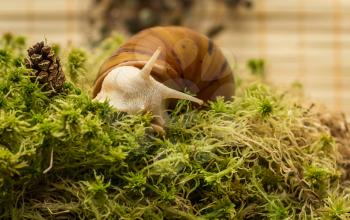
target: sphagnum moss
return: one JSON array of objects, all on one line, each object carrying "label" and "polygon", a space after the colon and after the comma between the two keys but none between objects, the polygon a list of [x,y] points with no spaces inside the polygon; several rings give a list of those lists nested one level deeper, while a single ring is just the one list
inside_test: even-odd
[{"label": "sphagnum moss", "polygon": [[[62,94],[49,98],[37,82],[31,82],[24,73],[23,64],[17,62],[24,57],[22,41],[13,36],[6,36],[0,44],[0,218],[27,219],[216,219],[348,219],[350,214],[349,190],[341,180],[341,173],[337,163],[337,146],[327,127],[323,126],[318,117],[285,94],[280,93],[260,84],[254,84],[240,90],[234,101],[226,102],[222,99],[209,103],[209,108],[200,110],[193,109],[188,101],[180,101],[172,112],[165,136],[155,136],[150,129],[151,114],[130,116],[116,111],[106,103],[93,102],[86,92],[69,82],[65,83]],[[65,66],[79,65],[72,63]],[[75,62],[73,58],[67,62]]]}]

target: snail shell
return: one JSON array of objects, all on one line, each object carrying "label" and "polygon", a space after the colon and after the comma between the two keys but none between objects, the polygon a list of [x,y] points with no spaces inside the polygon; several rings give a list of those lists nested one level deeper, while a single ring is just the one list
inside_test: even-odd
[{"label": "snail shell", "polygon": [[142,68],[147,62],[159,46],[163,49],[152,70],[151,75],[158,81],[171,88],[181,91],[189,91],[203,101],[214,100],[218,96],[222,96],[227,100],[231,98],[234,94],[234,77],[229,65],[220,48],[204,35],[183,27],[154,27],[142,31],[132,37],[127,41],[108,59],[103,63],[99,71],[93,90],[93,98],[97,95],[101,89],[102,82],[108,73],[114,68],[120,66],[132,66]]},{"label": "snail shell", "polygon": [[[219,48],[210,40],[205,36],[183,27],[154,27],[140,32],[132,37],[127,41],[109,58],[102,64],[95,82],[93,90],[93,97],[100,101],[109,99],[111,105],[122,111],[132,113],[150,111],[157,117],[156,124],[162,127],[165,123],[166,115],[165,110],[170,107],[169,102],[165,102],[166,99],[186,99],[202,105],[204,101],[217,99],[215,98],[222,95],[226,100],[230,99],[234,94],[234,79],[233,74],[227,61]],[[184,93],[184,91],[188,91],[196,95],[197,98]]]}]

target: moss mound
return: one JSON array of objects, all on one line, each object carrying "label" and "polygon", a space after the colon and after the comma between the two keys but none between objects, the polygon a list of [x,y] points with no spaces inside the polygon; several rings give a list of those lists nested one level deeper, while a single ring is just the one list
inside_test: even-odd
[{"label": "moss mound", "polygon": [[[221,98],[209,104],[208,110],[193,110],[190,103],[181,100],[172,113],[165,137],[154,135],[150,129],[151,114],[130,116],[114,110],[106,103],[93,102],[84,88],[78,85],[79,77],[89,69],[68,59],[66,66],[74,70],[74,83],[65,83],[63,93],[51,98],[38,82],[31,82],[22,63],[25,53],[24,39],[8,35],[1,40],[0,62],[0,218],[27,219],[260,219],[346,219],[350,217],[350,203],[349,190],[343,177],[342,169],[338,164],[338,146],[328,127],[323,124],[317,114],[304,107],[287,94],[272,89],[265,85],[255,84],[240,87],[239,95],[231,102],[224,102]],[[86,58],[83,52],[76,49],[69,56],[80,62],[90,59],[101,61],[100,57]],[[106,43],[102,50],[110,48]]]}]

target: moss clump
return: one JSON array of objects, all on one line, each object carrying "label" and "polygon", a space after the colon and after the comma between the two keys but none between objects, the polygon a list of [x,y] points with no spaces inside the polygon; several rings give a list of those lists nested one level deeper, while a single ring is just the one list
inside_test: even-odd
[{"label": "moss clump", "polygon": [[264,77],[266,71],[265,70],[265,63],[263,59],[251,59],[247,61],[247,66],[249,69],[251,74],[256,75],[262,77]]},{"label": "moss clump", "polygon": [[67,69],[70,77],[73,82],[78,82],[78,79],[83,76],[86,75],[87,68],[86,65],[87,57],[86,53],[82,50],[78,48],[72,48],[68,55],[67,65]]},{"label": "moss clump", "polygon": [[26,70],[15,62],[21,55],[21,49],[2,49],[7,52],[6,61],[0,64],[0,218],[43,219],[53,218],[78,219],[201,219],[346,219],[350,216],[348,189],[341,179],[341,170],[337,163],[337,146],[327,127],[322,125],[317,115],[304,108],[287,95],[275,91],[264,85],[254,84],[240,90],[234,101],[225,103],[222,98],[210,103],[208,109],[194,110],[188,101],[180,101],[171,115],[166,136],[155,136],[150,130],[151,115],[129,115],[116,111],[107,104],[92,101],[86,92],[69,82],[64,85],[64,93],[48,98],[37,82],[33,82],[24,74]]}]

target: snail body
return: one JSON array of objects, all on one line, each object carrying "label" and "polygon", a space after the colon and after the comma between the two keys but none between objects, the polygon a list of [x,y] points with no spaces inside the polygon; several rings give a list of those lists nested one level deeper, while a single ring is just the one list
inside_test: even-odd
[{"label": "snail body", "polygon": [[[227,100],[231,99],[234,94],[234,79],[233,74],[227,61],[219,48],[209,39],[203,35],[186,28],[180,27],[154,27],[142,31],[132,37],[127,41],[108,59],[103,63],[97,76],[93,90],[93,98],[102,101],[108,98],[111,105],[122,111],[133,113],[141,111],[150,111],[158,118],[157,122],[160,126],[164,126],[165,111],[170,104],[164,100],[171,99],[186,99],[201,104],[206,101],[211,100],[215,100],[217,96],[222,96]],[[195,94],[197,98],[191,96],[184,93],[184,91],[188,91],[193,94]]]}]

